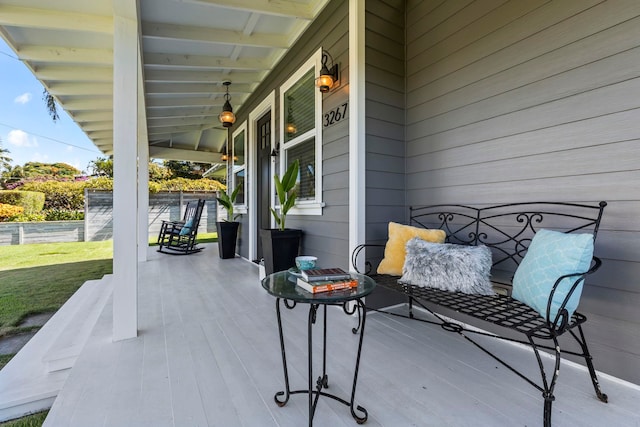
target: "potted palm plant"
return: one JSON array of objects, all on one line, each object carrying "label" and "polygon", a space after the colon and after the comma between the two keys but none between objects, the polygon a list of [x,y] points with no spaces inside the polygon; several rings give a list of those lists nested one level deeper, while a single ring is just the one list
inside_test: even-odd
[{"label": "potted palm plant", "polygon": [[219,256],[224,259],[235,257],[235,253],[239,223],[235,220],[239,215],[234,216],[234,204],[241,186],[239,184],[230,195],[225,192],[220,192],[218,197],[216,198],[218,202],[227,212],[227,220],[216,222],[216,225],[218,237]]},{"label": "potted palm plant", "polygon": [[274,180],[278,199],[280,204],[277,209],[271,208],[271,212],[277,225],[276,229],[266,229],[260,230],[263,250],[265,269],[265,274],[270,274],[277,271],[281,271],[295,266],[295,258],[298,254],[302,234],[302,230],[286,228],[286,218],[289,211],[294,205],[297,197],[297,193],[295,189],[299,168],[299,161],[295,160],[287,169],[281,180],[278,174],[274,175]]}]

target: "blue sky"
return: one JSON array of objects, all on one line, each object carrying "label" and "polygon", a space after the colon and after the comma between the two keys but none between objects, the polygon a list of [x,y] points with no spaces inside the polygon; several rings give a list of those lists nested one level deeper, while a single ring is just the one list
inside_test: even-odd
[{"label": "blue sky", "polygon": [[46,163],[64,162],[86,172],[89,162],[99,157],[105,157],[63,110],[59,108],[60,119],[54,123],[47,112],[46,105],[42,98],[43,86],[23,63],[16,59],[16,55],[6,44],[0,37],[0,137],[2,148],[9,150],[13,165],[23,165],[27,162],[34,161]]}]

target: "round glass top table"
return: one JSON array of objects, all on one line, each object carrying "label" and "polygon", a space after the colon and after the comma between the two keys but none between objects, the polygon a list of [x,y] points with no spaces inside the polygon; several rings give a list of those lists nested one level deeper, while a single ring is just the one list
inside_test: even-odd
[{"label": "round glass top table", "polygon": [[[354,405],[358,373],[366,320],[366,309],[362,299],[374,290],[376,283],[369,277],[361,274],[351,273],[351,277],[358,280],[358,286],[354,288],[327,292],[312,293],[307,291],[296,284],[299,276],[294,270],[273,273],[262,279],[262,287],[270,294],[276,298],[276,311],[282,358],[285,384],[285,390],[277,392],[274,397],[276,404],[282,408],[288,401],[291,394],[308,394],[309,426],[312,426],[316,408],[320,396],[328,397],[349,406],[351,414],[358,424],[366,422],[368,415],[366,409],[359,405]],[[351,394],[349,401],[323,390],[329,387],[326,362],[327,346],[327,309],[328,305],[341,306],[346,315],[358,315],[358,325],[352,329],[353,334],[359,334],[359,338]],[[308,389],[294,390],[290,389],[281,316],[281,305],[290,310],[294,309],[298,303],[309,305],[307,341],[308,367]],[[323,310],[323,318],[322,373],[315,381],[313,374],[313,327],[316,323],[317,317],[317,311],[321,306]]]}]

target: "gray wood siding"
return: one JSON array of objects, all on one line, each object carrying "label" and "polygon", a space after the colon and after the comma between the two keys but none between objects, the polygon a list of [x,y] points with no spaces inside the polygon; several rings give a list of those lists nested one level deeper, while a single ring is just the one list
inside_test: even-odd
[{"label": "gray wood siding", "polygon": [[[287,227],[303,229],[302,253],[316,255],[323,265],[333,265],[346,268],[349,254],[348,237],[348,213],[349,209],[348,176],[349,157],[348,150],[348,118],[323,130],[323,189],[322,200],[325,204],[321,216],[291,215],[287,216]],[[348,33],[348,2],[336,0],[329,3],[318,18],[301,37],[293,48],[289,51],[237,113],[237,125],[248,119],[248,115],[272,90],[276,89],[276,104],[273,113],[276,119],[275,140],[279,143],[279,87],[312,55],[321,47],[328,51],[339,66],[339,86],[323,96],[323,114],[348,101],[349,72]],[[241,256],[248,257],[248,215],[243,215],[242,241],[238,243]]]},{"label": "gray wood siding", "polygon": [[[405,117],[406,113],[405,80],[405,0],[367,0],[366,5],[365,28],[366,152],[365,156],[366,168],[366,241],[370,243],[383,243],[387,239],[388,221],[406,222],[407,212],[405,185]],[[405,299],[395,293],[380,288],[367,298],[367,304],[372,307],[382,307],[399,303]],[[366,255],[371,260],[379,259],[379,254],[369,251]]]},{"label": "gray wood siding", "polygon": [[367,206],[366,221],[366,238],[368,242],[385,242],[387,235],[387,225],[389,221],[404,222],[407,216],[405,193],[405,46],[405,2],[400,0],[371,0],[366,2],[365,30],[366,34],[366,70],[366,202]]},{"label": "gray wood siding", "polygon": [[634,0],[500,1],[496,0],[443,2],[409,0],[407,4],[406,119],[406,205],[445,203],[488,204],[536,200],[584,202],[609,201],[595,250],[605,266],[587,282],[579,309],[591,319],[586,330],[597,369],[639,384],[640,380],[640,256],[640,172],[639,168],[640,68],[640,3]]}]

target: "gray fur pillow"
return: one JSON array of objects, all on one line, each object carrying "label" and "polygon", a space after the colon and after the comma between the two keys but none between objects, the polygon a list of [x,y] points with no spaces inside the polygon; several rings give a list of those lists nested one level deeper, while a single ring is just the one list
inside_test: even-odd
[{"label": "gray fur pillow", "polygon": [[403,274],[399,281],[402,283],[451,291],[457,291],[469,294],[494,295],[490,280],[490,271],[492,263],[491,252],[486,246],[472,246],[449,244],[440,244],[427,242],[418,238],[412,238],[406,245],[407,252],[403,269]]}]

